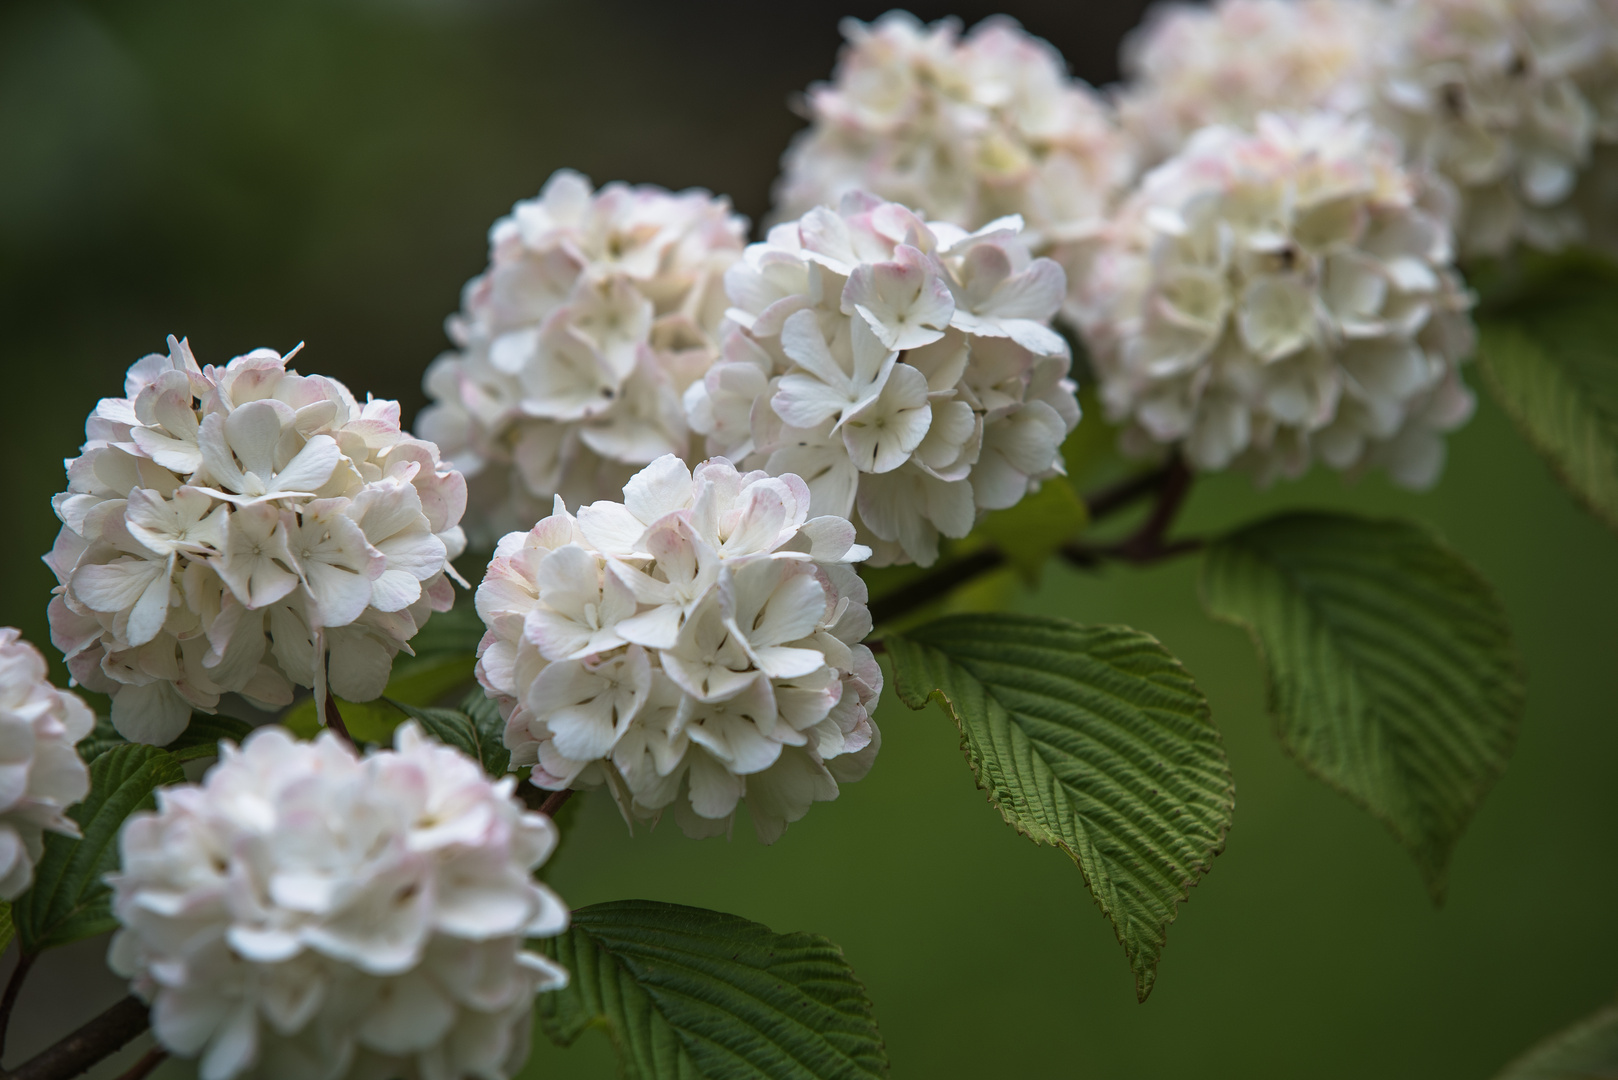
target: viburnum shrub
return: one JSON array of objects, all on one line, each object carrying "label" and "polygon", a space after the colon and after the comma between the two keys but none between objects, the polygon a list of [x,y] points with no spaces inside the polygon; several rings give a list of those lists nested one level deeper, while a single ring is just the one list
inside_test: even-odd
[{"label": "viburnum shrub", "polygon": [[[1430,489],[1480,387],[1494,396],[1589,511],[1618,531],[1618,407],[1609,355],[1618,272],[1602,249],[1618,132],[1618,4],[1610,0],[1222,0],[1156,8],[1124,45],[1125,85],[1101,92],[1071,77],[1057,50],[1000,16],[971,29],[895,14],[849,23],[832,79],[809,89],[768,225],[755,238],[723,197],[556,174],[491,228],[488,268],[467,284],[445,354],[422,369],[430,405],[408,431],[397,404],[353,393],[318,348],[199,360],[183,338],[136,362],[92,412],[57,499],[50,631],[80,694],[51,685],[39,650],[0,629],[0,934],[21,956],[0,1003],[0,1043],[29,969],[43,951],[103,933],[132,994],[8,1076],[67,1080],[150,1028],[158,1045],[126,1076],[145,1077],[166,1055],[193,1060],[203,1080],[508,1080],[524,1067],[533,1026],[563,1045],[593,1025],[611,1031],[627,1077],[852,1080],[889,1075],[873,1005],[835,945],[711,911],[632,900],[571,910],[536,876],[560,840],[555,814],[578,791],[601,790],[633,829],[670,817],[692,839],[731,835],[742,813],[765,844],[857,780],[881,785],[880,697],[947,713],[987,800],[1016,831],[1068,854],[1117,933],[1141,1001],[1151,992],[1169,924],[1225,842],[1236,790],[1213,716],[1191,673],[1145,631],[960,607],[951,596],[993,572],[1201,559],[1201,603],[1258,646],[1281,741],[1304,768],[1386,824],[1438,899],[1456,842],[1513,751],[1525,681],[1500,601],[1462,554],[1421,523],[1284,508],[1289,482],[1319,467]],[[1233,468],[1270,490],[1277,512],[1212,536],[1183,535],[1176,515],[1198,477]],[[1609,1074],[1618,1016],[1609,1010],[1524,1057],[1509,1078]]]}]

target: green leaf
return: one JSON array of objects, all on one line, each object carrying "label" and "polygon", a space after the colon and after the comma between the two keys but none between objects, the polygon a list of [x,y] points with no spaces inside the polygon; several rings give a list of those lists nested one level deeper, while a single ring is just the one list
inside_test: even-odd
[{"label": "green leaf", "polygon": [[[402,717],[385,699],[420,706],[430,706],[473,681],[477,649],[485,630],[471,596],[461,595],[450,611],[433,614],[410,643],[414,656],[402,653],[395,658],[388,683],[381,697],[372,702],[356,703],[338,699],[338,707],[349,733],[360,743],[388,744]],[[313,738],[324,729],[324,720],[310,696],[289,709],[280,722],[302,738]]]},{"label": "green leaf", "polygon": [[1038,583],[1042,569],[1051,556],[1085,529],[1089,521],[1087,508],[1064,477],[1054,477],[1043,481],[1039,491],[1026,497],[1013,507],[988,514],[978,525],[979,533],[998,546],[1025,582],[1031,586]]},{"label": "green leaf", "polygon": [[1265,520],[1218,540],[1208,552],[1202,578],[1203,600],[1211,615],[1249,630],[1267,672],[1270,704],[1284,745],[1303,767],[1381,819],[1414,857],[1434,897],[1441,902],[1448,861],[1470,817],[1507,762],[1524,705],[1523,679],[1504,611],[1486,581],[1457,554],[1417,524],[1324,513],[1296,513]]},{"label": "green leaf", "polygon": [[900,698],[914,710],[937,700],[960,726],[963,748],[980,787],[1009,824],[1037,843],[1051,844],[1072,857],[1127,953],[1140,1001],[1151,991],[1169,923],[1222,846],[1233,812],[1234,790],[1220,735],[1211,720],[1206,700],[1182,666],[1153,637],[1125,627],[1078,625],[1063,619],[1018,615],[952,616],[885,640]]},{"label": "green leaf", "polygon": [[438,740],[460,750],[480,763],[487,773],[497,778],[508,774],[511,753],[503,744],[504,723],[496,707],[485,707],[493,705],[481,691],[476,691],[466,702],[466,711],[442,708],[423,708],[396,702],[388,702],[405,715],[418,721],[426,732]]},{"label": "green leaf", "polygon": [[1480,321],[1479,360],[1486,387],[1538,451],[1547,458],[1561,481],[1606,525],[1618,532],[1618,268],[1587,256],[1570,256],[1538,269],[1512,299],[1492,308]]},{"label": "green leaf", "polygon": [[[401,719],[398,711],[389,704],[389,700],[417,705],[428,705],[472,681],[476,661],[473,655],[446,656],[437,654],[415,658],[400,656],[383,698],[368,703],[352,703],[338,698],[339,710],[350,733],[360,743],[387,744]],[[316,710],[313,698],[309,697],[298,703],[282,718],[281,723],[302,737],[311,738],[320,733],[324,725]]]},{"label": "green leaf", "polygon": [[576,910],[569,931],[541,943],[550,956],[568,969],[572,978],[566,990],[541,995],[538,1002],[539,1023],[555,1042],[570,1046],[588,1026],[605,1026],[616,1047],[626,1080],[870,1080],[889,1076],[888,1062],[868,997],[838,948],[824,938],[806,933],[780,934],[733,915],[650,901],[619,901]]},{"label": "green leaf", "polygon": [[15,925],[13,919],[11,903],[0,901],[0,953],[4,952],[15,935]]},{"label": "green leaf", "polygon": [[251,725],[238,719],[224,716],[194,713],[186,731],[178,738],[163,748],[178,761],[182,763],[217,756],[219,742],[223,740],[239,744],[253,729]]},{"label": "green leaf", "polygon": [[117,925],[110,911],[110,892],[102,878],[118,866],[117,836],[124,821],[136,810],[153,808],[155,788],[184,780],[180,764],[166,751],[145,745],[127,744],[103,752],[90,765],[91,791],[88,797],[68,814],[80,827],[82,840],[47,832],[33,887],[14,902],[12,916],[24,951],[32,954],[110,930]]},{"label": "green leaf", "polygon": [[1618,1004],[1614,1004],[1560,1032],[1533,1048],[1499,1074],[1496,1080],[1596,1080],[1618,1076]]}]

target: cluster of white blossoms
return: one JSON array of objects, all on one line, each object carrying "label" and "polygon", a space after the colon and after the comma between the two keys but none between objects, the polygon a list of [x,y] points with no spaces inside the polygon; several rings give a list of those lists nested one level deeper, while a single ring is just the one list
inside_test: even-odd
[{"label": "cluster of white blossoms", "polygon": [[313,743],[297,742],[280,728],[260,729],[237,748],[227,743],[203,784],[161,789],[158,812],[133,814],[120,835],[121,869],[111,877],[118,931],[108,961],[152,1007],[152,1025],[159,1044],[180,1057],[199,1057],[202,1080],[360,1080],[505,1080],[527,1059],[533,996],[567,984],[567,972],[525,946],[525,939],[562,933],[570,916],[556,895],[531,877],[556,846],[557,832],[549,818],[525,811],[513,798],[515,777],[492,781],[464,754],[427,739],[409,722],[396,734],[396,751],[375,751],[362,760],[329,732]]},{"label": "cluster of white blossoms", "polygon": [[1177,153],[1197,130],[1213,124],[1248,126],[1263,112],[1320,109],[1352,110],[1365,106],[1375,36],[1385,32],[1390,13],[1380,0],[1215,0],[1213,4],[1162,3],[1151,9],[1142,25],[1127,35],[1122,48],[1122,68],[1130,80],[1117,94],[1121,125],[1137,143],[1142,164],[1155,164]]},{"label": "cluster of white blossoms", "polygon": [[820,207],[773,229],[725,275],[734,326],[725,339],[723,357],[685,396],[692,427],[707,436],[709,452],[779,475],[792,472],[808,481],[812,515],[853,519],[860,527],[860,541],[874,548],[873,565],[937,560],[940,536],[967,536],[981,511],[1008,508],[1062,468],[1060,445],[1080,418],[1067,343],[1048,326],[1067,292],[1064,271],[1051,259],[1030,257],[1017,216],[996,220],[976,232],[925,220],[905,207],[853,192],[835,209]]},{"label": "cluster of white blossoms", "polygon": [[847,41],[831,83],[812,86],[805,99],[812,124],[788,149],[776,191],[776,219],[796,218],[817,206],[835,206],[850,191],[863,191],[912,207],[929,218],[973,229],[1010,214],[1021,214],[1028,229],[1024,239],[1034,251],[1073,265],[1108,211],[1113,197],[1133,176],[1132,154],[1105,101],[1086,84],[1071,77],[1062,56],[1047,42],[1025,33],[1013,19],[998,15],[980,23],[962,39],[958,21],[949,18],[925,27],[907,12],[894,11],[868,25],[849,18],[841,26]]},{"label": "cluster of white blossoms", "polygon": [[479,648],[478,677],[507,719],[505,738],[514,766],[532,764],[534,784],[553,790],[609,785],[627,818],[655,819],[669,806],[689,836],[727,833],[738,802],[745,800],[761,840],[772,842],[815,801],[835,799],[839,782],[862,779],[876,755],[880,739],[870,716],[882,686],[881,671],[863,640],[871,628],[866,589],[850,563],[868,556],[846,519],[809,516],[811,496],[801,478],[740,472],[721,458],[690,468],[671,455],[655,462],[626,484],[622,502],[596,502],[572,517],[561,503],[529,532],[504,537],[477,593],[477,610],[489,628]]},{"label": "cluster of white blossoms", "polygon": [[257,349],[222,366],[199,366],[186,343],[169,339],[169,354],[144,357],[128,371],[124,398],[103,399],[88,418],[82,455],[68,462],[69,489],[54,500],[63,527],[47,561],[60,583],[50,609],[52,634],[78,684],[112,696],[112,721],[125,738],[162,745],[182,733],[193,710],[215,712],[223,694],[236,693],[263,709],[289,704],[296,685],[326,690],[328,653],[331,691],[351,700],[369,701],[383,692],[394,658],[430,616],[453,605],[450,559],[462,552],[466,481],[440,459],[437,447],[401,432],[399,405],[386,401],[359,402],[335,379],[299,375],[274,351]]},{"label": "cluster of white blossoms", "polygon": [[1397,146],[1366,121],[1322,112],[1295,121],[1264,115],[1252,134],[1235,128],[1205,128],[1183,153],[1150,174],[1118,218],[1088,286],[1087,333],[1103,383],[1102,396],[1112,417],[1127,424],[1125,444],[1139,450],[1176,443],[1198,470],[1244,465],[1265,478],[1300,475],[1315,456],[1338,470],[1384,465],[1399,482],[1420,488],[1436,480],[1445,452],[1440,434],[1468,418],[1473,402],[1456,369],[1471,347],[1470,299],[1452,268],[1452,239],[1443,212],[1425,205],[1419,182],[1401,166]]},{"label": "cluster of white blossoms", "polygon": [[526,526],[543,513],[555,494],[576,502],[615,494],[634,471],[667,452],[689,457],[692,443],[680,402],[685,389],[704,374],[717,354],[717,334],[725,310],[721,276],[742,251],[747,222],[731,213],[728,201],[698,190],[674,194],[660,188],[613,183],[593,193],[588,179],[566,169],[553,175],[537,198],[520,202],[490,230],[490,268],[465,286],[462,311],[447,324],[456,347],[429,367],[423,384],[433,402],[416,425],[467,475],[490,543],[506,529]]},{"label": "cluster of white blossoms", "polygon": [[1502,254],[1519,241],[1550,250],[1583,240],[1585,227],[1572,196],[1598,145],[1618,141],[1618,5],[1609,0],[1398,0],[1383,18],[1382,52],[1377,61],[1376,119],[1403,140],[1408,161],[1438,173],[1456,188],[1459,199],[1458,233],[1464,254]]},{"label": "cluster of white blossoms", "polygon": [[78,695],[57,689],[48,680],[44,658],[15,628],[0,628],[0,900],[12,901],[32,885],[34,867],[42,854],[43,832],[50,831],[76,837],[80,830],[64,812],[89,794],[89,772],[75,750],[75,744],[91,732],[95,718]]}]

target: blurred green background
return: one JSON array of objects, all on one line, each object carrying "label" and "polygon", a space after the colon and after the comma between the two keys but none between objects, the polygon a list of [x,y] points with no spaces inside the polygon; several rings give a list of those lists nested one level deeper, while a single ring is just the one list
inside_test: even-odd
[{"label": "blurred green background", "polygon": [[[1198,484],[1184,526],[1201,532],[1284,507],[1310,505],[1412,515],[1434,523],[1496,583],[1514,620],[1531,679],[1529,712],[1514,761],[1458,850],[1447,907],[1434,911],[1411,864],[1379,825],[1291,765],[1273,737],[1256,662],[1244,636],[1199,614],[1193,562],[1083,577],[1057,569],[1019,605],[1091,622],[1126,622],[1159,635],[1201,681],[1226,738],[1239,796],[1228,848],[1175,922],[1154,996],[1137,1006],[1123,954],[1066,857],[1014,836],[975,788],[946,718],[884,704],[884,749],[874,772],[764,849],[743,822],[732,841],[689,842],[672,827],[630,837],[605,796],[579,798],[550,879],[573,906],[635,896],[731,910],[781,930],[812,929],[840,943],[870,989],[898,1078],[1461,1078],[1483,1080],[1528,1044],[1598,1005],[1617,989],[1618,711],[1611,688],[1618,659],[1618,541],[1578,511],[1491,404],[1454,439],[1443,485],[1426,497],[1324,476],[1262,492],[1231,476]],[[832,67],[840,15],[875,16],[882,5],[426,0],[174,0],[101,4],[13,1],[0,12],[0,311],[5,334],[1,618],[43,645],[50,575],[38,560],[57,528],[49,506],[94,400],[121,392],[123,368],[174,333],[189,335],[202,361],[308,341],[298,364],[417,409],[421,369],[444,345],[440,323],[484,261],[487,225],[564,164],[594,177],[713,188],[757,220],[795,118],[788,98]],[[1060,46],[1084,78],[1110,81],[1118,35],[1138,18],[1137,2],[1014,4],[1009,12]],[[571,1051],[540,1046],[528,1075],[589,1080],[613,1075],[607,1039],[592,1031]],[[39,1039],[58,1023],[35,1005]],[[970,23],[992,8],[953,8]]]}]

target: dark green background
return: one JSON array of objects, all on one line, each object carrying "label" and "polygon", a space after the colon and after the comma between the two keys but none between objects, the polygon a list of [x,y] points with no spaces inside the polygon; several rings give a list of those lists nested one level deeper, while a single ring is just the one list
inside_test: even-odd
[{"label": "dark green background", "polygon": [[[885,747],[873,774],[763,849],[741,823],[734,841],[689,842],[672,827],[630,838],[605,796],[582,799],[550,878],[572,905],[636,896],[710,906],[839,941],[870,988],[899,1080],[965,1077],[1483,1079],[1529,1043],[1602,1002],[1618,987],[1618,923],[1613,914],[1618,751],[1618,542],[1575,508],[1492,405],[1455,438],[1442,487],[1422,497],[1324,476],[1259,492],[1238,476],[1199,484],[1184,523],[1197,532],[1300,504],[1412,515],[1434,523],[1497,584],[1516,625],[1531,681],[1529,712],[1515,759],[1458,850],[1447,907],[1434,911],[1413,867],[1380,826],[1287,762],[1272,735],[1255,659],[1242,635],[1199,614],[1193,563],[1083,577],[1056,570],[1021,606],[1090,622],[1126,622],[1159,635],[1202,682],[1226,738],[1239,794],[1229,846],[1173,927],[1154,997],[1137,1006],[1122,953],[1066,858],[1013,835],[975,789],[946,718],[884,704]],[[754,218],[764,211],[777,156],[799,122],[785,107],[790,93],[830,70],[842,8],[824,4],[499,3],[494,0],[173,0],[110,5],[13,2],[0,13],[0,326],[4,333],[1,620],[43,643],[50,576],[38,560],[57,528],[48,506],[95,398],[120,392],[122,369],[174,333],[189,334],[204,363],[257,347],[309,343],[298,365],[419,407],[419,372],[443,345],[440,327],[464,280],[482,268],[488,223],[564,164],[593,175],[726,190]],[[1012,10],[1097,82],[1109,79],[1116,40],[1138,5],[1066,3]],[[539,1048],[530,1076],[592,1078],[612,1075],[605,1039],[593,1032],[573,1051]]]}]

